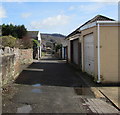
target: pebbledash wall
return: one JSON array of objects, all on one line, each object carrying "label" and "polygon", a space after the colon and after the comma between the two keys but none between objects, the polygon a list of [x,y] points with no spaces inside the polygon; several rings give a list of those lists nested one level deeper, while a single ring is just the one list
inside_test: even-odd
[{"label": "pebbledash wall", "polygon": [[23,65],[28,65],[32,63],[33,61],[33,50],[31,49],[20,49],[16,48],[12,49],[8,47],[6,47],[3,51],[1,48],[0,53],[0,60],[1,62],[0,67],[1,65],[0,70],[0,76],[3,76],[1,77],[2,79],[2,84],[1,82],[2,86],[3,86],[13,80],[15,80],[20,73],[22,69]]}]

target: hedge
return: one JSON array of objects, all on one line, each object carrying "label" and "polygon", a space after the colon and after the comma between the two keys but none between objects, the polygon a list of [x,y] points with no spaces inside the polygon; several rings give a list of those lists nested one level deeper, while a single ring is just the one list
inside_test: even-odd
[{"label": "hedge", "polygon": [[11,48],[15,47],[16,42],[16,38],[11,36],[1,36],[0,39],[2,39],[2,44],[0,44],[4,47],[11,47]]}]

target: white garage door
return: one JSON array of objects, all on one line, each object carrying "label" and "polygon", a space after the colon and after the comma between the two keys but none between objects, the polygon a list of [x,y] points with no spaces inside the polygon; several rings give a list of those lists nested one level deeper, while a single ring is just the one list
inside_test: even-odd
[{"label": "white garage door", "polygon": [[78,64],[78,39],[77,39],[73,41],[73,62],[76,64]]},{"label": "white garage door", "polygon": [[84,36],[84,58],[85,70],[88,74],[93,75],[94,75],[94,41],[93,34],[89,34],[89,35]]}]

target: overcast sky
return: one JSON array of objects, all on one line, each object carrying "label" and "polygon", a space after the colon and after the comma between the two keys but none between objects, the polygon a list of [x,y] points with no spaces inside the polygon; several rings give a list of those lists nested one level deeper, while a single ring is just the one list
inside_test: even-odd
[{"label": "overcast sky", "polygon": [[[33,30],[38,30],[43,33],[60,33],[66,35],[67,35],[70,33],[82,24],[84,23],[95,16],[99,14],[118,20],[118,3],[116,2],[10,2],[13,0],[4,0],[7,2],[2,2],[1,6],[0,7],[0,18],[2,19],[0,22],[1,24],[6,23],[4,24],[9,24],[11,23],[17,25],[19,25],[24,24],[27,29],[32,31]],[[98,0],[93,0],[96,1]]]}]

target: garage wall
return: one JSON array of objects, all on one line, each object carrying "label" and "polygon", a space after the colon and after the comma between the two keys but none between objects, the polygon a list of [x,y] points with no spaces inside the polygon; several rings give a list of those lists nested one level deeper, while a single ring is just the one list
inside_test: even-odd
[{"label": "garage wall", "polygon": [[[100,56],[101,68],[100,66],[101,72],[101,78],[102,82],[118,82],[118,71],[120,68],[118,68],[118,52],[120,49],[118,51],[118,27],[108,26],[101,27],[100,25],[100,47],[101,45],[100,52]],[[95,80],[97,80],[97,74],[98,70],[97,72],[98,67],[97,62],[98,62],[97,51],[98,50],[97,47],[97,27],[93,27],[82,31],[81,33],[82,43],[82,70],[85,71],[84,48],[84,37],[85,35],[93,33],[94,39],[94,70],[95,72],[93,76],[95,77]]]},{"label": "garage wall", "polygon": [[[100,65],[101,73],[101,78],[102,82],[118,82],[118,70],[120,70],[120,65],[118,69],[118,60],[119,54],[118,56],[118,51],[120,51],[120,46],[118,50],[118,26],[114,26],[114,24],[111,26],[100,26],[100,57],[101,67]],[[82,70],[84,73],[85,69],[85,61],[84,54],[85,56],[84,47],[84,41],[85,36],[89,34],[93,34],[94,40],[94,73],[93,75],[95,80],[97,80],[98,68],[98,61],[97,50],[98,52],[97,39],[98,34],[97,31],[97,26],[95,26],[81,31],[81,36],[80,34],[79,42],[81,42],[82,52]],[[68,48],[68,60],[71,61],[70,56],[71,56],[70,51],[71,47],[70,45],[70,41],[69,39]]]},{"label": "garage wall", "polygon": [[[100,27],[100,42],[101,46],[100,51],[101,57],[100,55],[101,61],[101,75],[102,75],[101,77],[103,78],[103,82],[117,82],[118,80],[118,27],[112,26],[105,26],[103,27],[104,26]],[[120,52],[120,49],[119,50]]]}]

